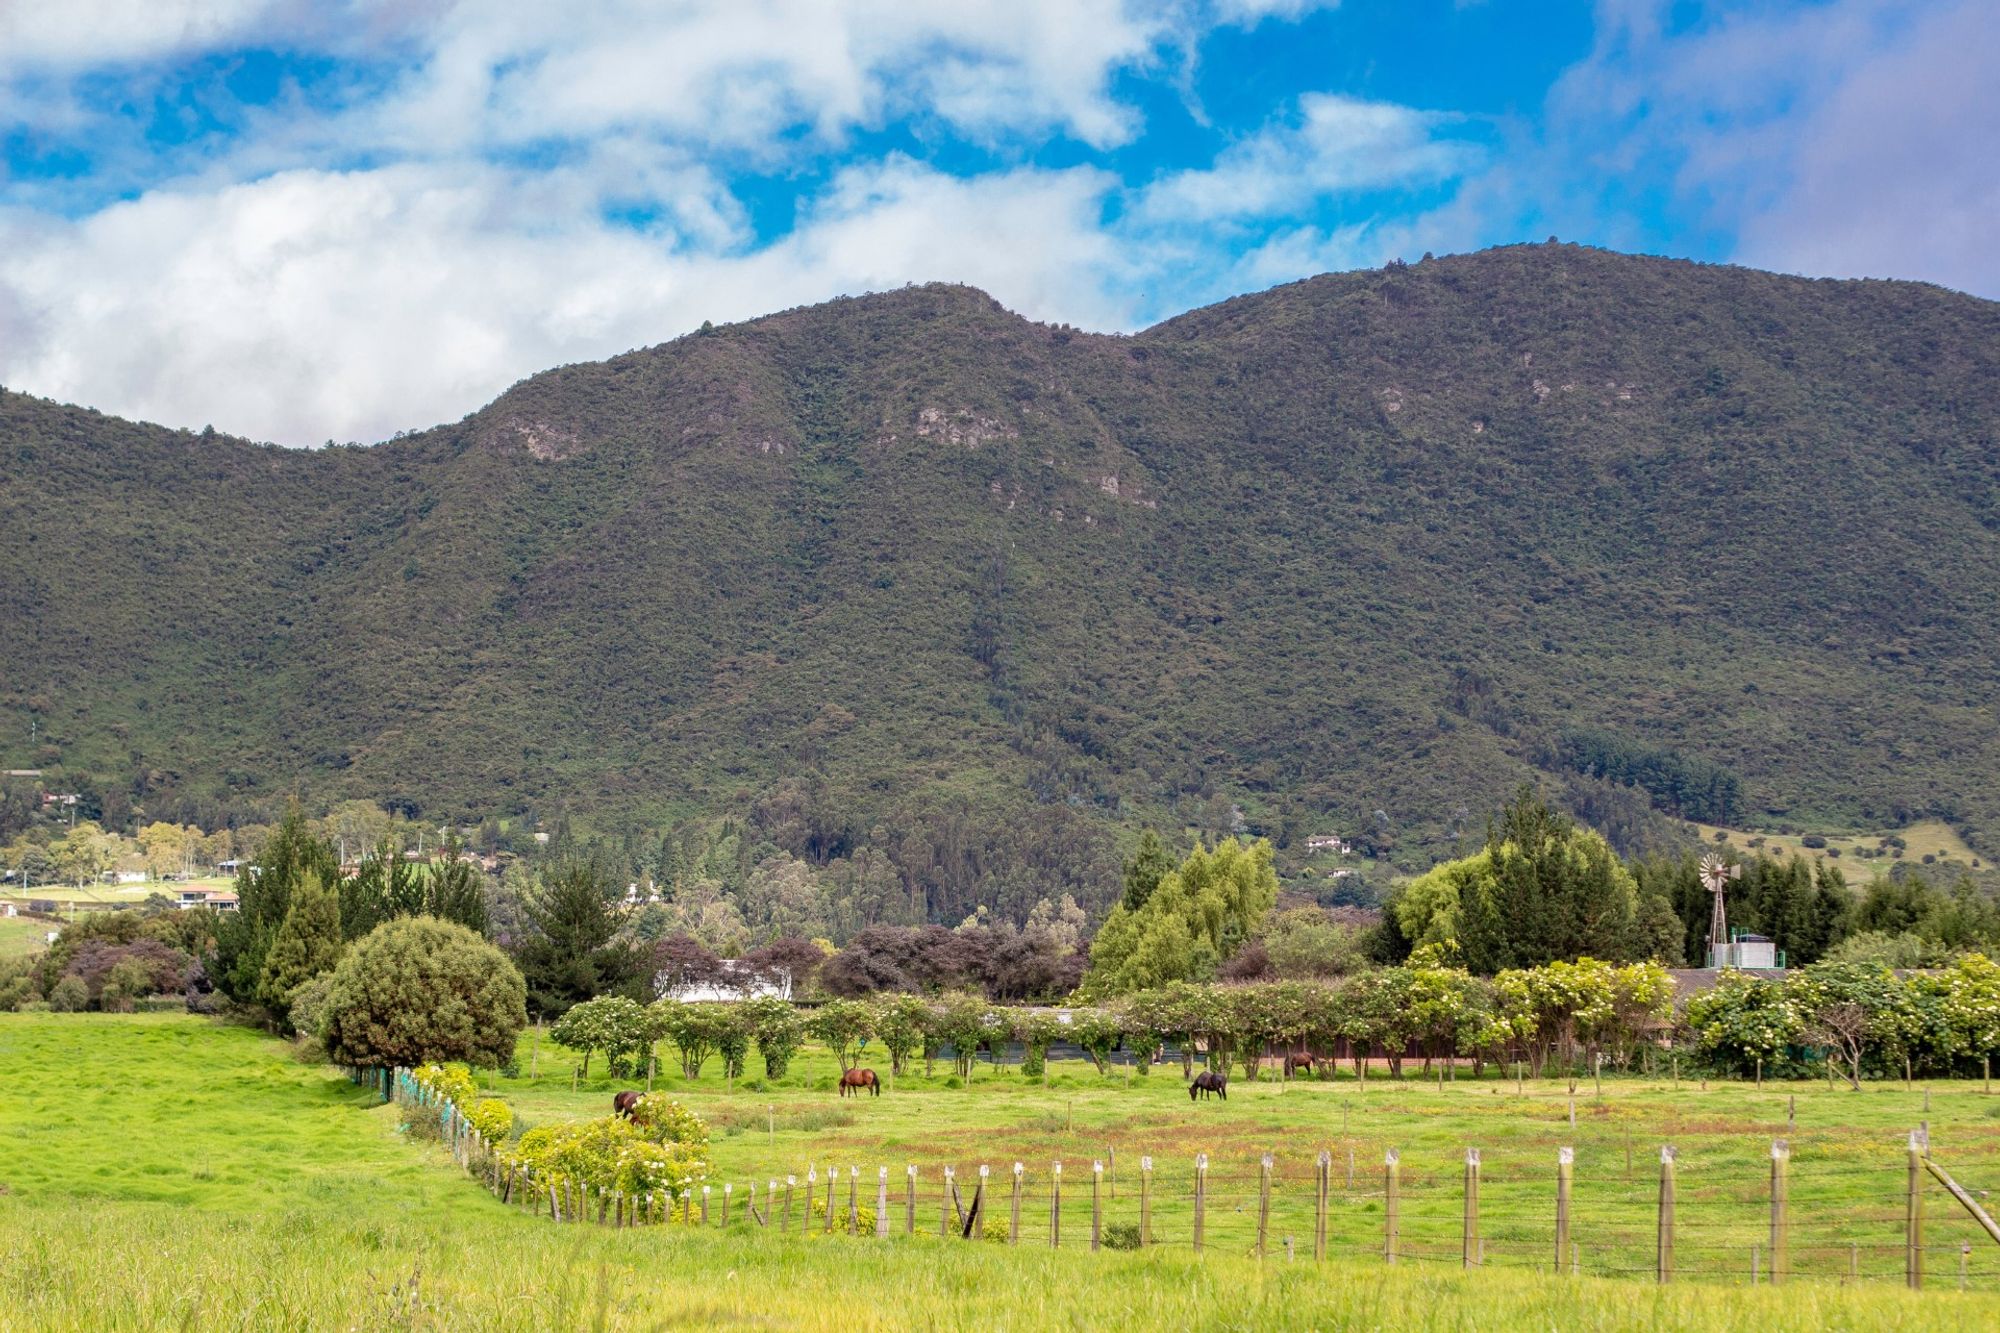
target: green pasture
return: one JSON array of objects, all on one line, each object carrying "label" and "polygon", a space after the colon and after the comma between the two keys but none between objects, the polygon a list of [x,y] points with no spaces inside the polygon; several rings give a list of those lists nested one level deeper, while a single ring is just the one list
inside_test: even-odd
[{"label": "green pasture", "polygon": [[35,952],[45,947],[47,932],[54,927],[53,923],[37,918],[0,916],[0,958],[15,957]]},{"label": "green pasture", "polygon": [[[1378,1068],[1362,1086],[1347,1069],[1331,1080],[1232,1079],[1228,1101],[1190,1102],[1177,1062],[1142,1076],[1122,1064],[1103,1077],[1086,1060],[1052,1061],[1046,1086],[1005,1065],[977,1064],[967,1085],[916,1065],[898,1080],[874,1057],[887,1089],[882,1097],[839,1098],[831,1055],[810,1047],[776,1086],[752,1077],[731,1087],[712,1060],[699,1081],[662,1073],[655,1084],[694,1106],[712,1126],[716,1179],[743,1190],[838,1167],[843,1207],[850,1169],[858,1168],[862,1201],[872,1202],[879,1168],[889,1167],[894,1222],[904,1222],[906,1168],[918,1167],[918,1226],[938,1230],[943,1166],[952,1165],[964,1197],[987,1165],[992,1213],[1010,1213],[1013,1162],[1023,1162],[1022,1237],[1046,1244],[1054,1163],[1063,1162],[1064,1243],[1087,1237],[1093,1164],[1106,1165],[1098,1202],[1106,1222],[1136,1223],[1142,1158],[1153,1158],[1150,1199],[1154,1238],[1169,1248],[1191,1248],[1196,1155],[1208,1155],[1204,1225],[1207,1251],[1247,1256],[1255,1247],[1262,1156],[1274,1158],[1267,1247],[1310,1252],[1315,1227],[1317,1154],[1332,1156],[1329,1252],[1374,1261],[1383,1253],[1385,1152],[1398,1151],[1401,1254],[1414,1265],[1461,1263],[1465,1150],[1480,1150],[1481,1239],[1487,1269],[1543,1270],[1553,1265],[1555,1167],[1559,1147],[1574,1148],[1575,1262],[1587,1273],[1652,1275],[1662,1145],[1676,1149],[1677,1268],[1684,1275],[1746,1284],[1767,1240],[1772,1141],[1790,1146],[1791,1271],[1797,1279],[1902,1281],[1908,1131],[1927,1121],[1934,1155],[1968,1188],[2000,1191],[2000,1100],[1977,1083],[1868,1083],[1860,1093],[1818,1082],[1754,1085],[1688,1078],[1577,1080],[1516,1080],[1491,1065],[1476,1079],[1467,1061],[1441,1086],[1411,1063],[1400,1081]],[[605,1114],[612,1091],[644,1082],[597,1077],[571,1091],[577,1057],[529,1036],[519,1064],[541,1078],[483,1079],[530,1123]],[[1972,1242],[1967,1282],[2000,1292],[2000,1251],[1941,1191],[1928,1205],[1932,1273],[1957,1278],[1960,1244]]]},{"label": "green pasture", "polygon": [[[1657,1285],[1632,1278],[1556,1277],[1510,1259],[1515,1233],[1547,1211],[1535,1164],[1562,1141],[1578,1145],[1576,1235],[1590,1244],[1619,1197],[1651,1199],[1649,1142],[1666,1133],[1682,1148],[1682,1225],[1708,1206],[1754,1208],[1761,1147],[1783,1123],[1789,1090],[1607,1083],[1601,1106],[1580,1086],[1577,1131],[1568,1131],[1566,1085],[1530,1084],[1525,1100],[1493,1080],[1435,1087],[1337,1084],[1234,1087],[1229,1103],[1191,1106],[1169,1070],[1126,1083],[1060,1064],[1046,1089],[982,1067],[968,1088],[908,1077],[878,1100],[840,1105],[823,1056],[803,1061],[795,1085],[764,1089],[664,1080],[712,1120],[719,1183],[819,1163],[918,1165],[1065,1161],[1063,1248],[1051,1252],[1042,1231],[1017,1248],[923,1235],[882,1241],[716,1225],[623,1231],[554,1223],[501,1205],[456,1170],[436,1146],[403,1141],[395,1108],[258,1034],[182,1016],[0,1015],[0,1326],[8,1329],[673,1328],[739,1323],[790,1328],[1095,1328],[1114,1318],[1134,1327],[1278,1329],[1299,1327],[1796,1329],[1978,1327],[2000,1319],[1992,1262],[1975,1269],[1973,1293],[1956,1292],[1956,1226],[1939,1191],[1926,1196],[1936,1252],[1929,1291],[1906,1293],[1876,1259],[1861,1286],[1801,1280],[1777,1292],[1735,1276]],[[1793,1206],[1869,1213],[1879,1177],[1901,1183],[1900,1131],[1923,1096],[1895,1085],[1846,1095],[1800,1086]],[[1386,1140],[1403,1148],[1408,1259],[1393,1268],[1345,1243],[1368,1236],[1368,1190],[1335,1188],[1336,1252],[1325,1266],[1310,1262],[1310,1212],[1295,1208],[1314,1151],[1350,1140],[1369,1157]],[[1137,1154],[1154,1152],[1159,1248],[1088,1253],[1088,1161],[1119,1147],[1118,1217],[1132,1212]],[[1937,1085],[1930,1117],[1936,1151],[1971,1186],[1989,1185],[2000,1154],[2000,1099]],[[1414,1253],[1438,1242],[1440,1209],[1455,1229],[1460,1157],[1468,1141],[1486,1148],[1487,1267]],[[599,1112],[612,1083],[570,1090],[567,1064],[545,1043],[533,1054],[542,1078],[495,1081],[528,1119]],[[1255,1153],[1275,1151],[1284,1198],[1272,1225],[1300,1241],[1297,1259],[1252,1257],[1237,1208]],[[1212,1154],[1208,1250],[1196,1257],[1170,1198],[1172,1166],[1200,1147]],[[1623,1182],[1623,1129],[1636,1131],[1634,1182]]]},{"label": "green pasture", "polygon": [[1898,829],[1822,833],[1826,846],[1819,849],[1803,845],[1802,835],[1726,828],[1697,822],[1690,825],[1705,845],[1719,842],[1743,857],[1757,853],[1783,860],[1798,854],[1815,861],[1830,859],[1845,872],[1851,882],[1864,882],[1875,874],[1885,873],[1897,858],[1858,855],[1863,850],[1873,853],[1888,836],[1898,836],[1906,843],[1900,860],[1921,867],[1927,854],[1935,859],[1932,869],[1986,869],[1984,860],[1945,822],[1930,819]]}]

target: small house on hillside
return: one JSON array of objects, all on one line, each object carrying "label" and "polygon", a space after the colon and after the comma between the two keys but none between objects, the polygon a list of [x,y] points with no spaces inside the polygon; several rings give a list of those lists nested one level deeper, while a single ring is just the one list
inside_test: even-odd
[{"label": "small house on hillside", "polygon": [[236,910],[239,905],[238,894],[228,890],[195,888],[183,888],[177,896],[176,906],[183,910],[204,906],[223,912]]}]

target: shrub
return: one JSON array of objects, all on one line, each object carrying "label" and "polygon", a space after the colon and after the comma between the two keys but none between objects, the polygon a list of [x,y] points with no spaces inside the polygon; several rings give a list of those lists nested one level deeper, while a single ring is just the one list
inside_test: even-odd
[{"label": "shrub", "polygon": [[469,1067],[460,1061],[444,1064],[433,1063],[413,1069],[411,1077],[417,1085],[463,1107],[476,1098],[478,1090]]},{"label": "shrub", "polygon": [[504,954],[465,927],[426,917],[388,921],[351,946],[334,971],[323,1032],[330,1058],[338,1063],[377,1067],[455,1060],[495,1067],[510,1058],[525,1020],[525,985],[518,970]]},{"label": "shrub", "polygon": [[0,1012],[15,1012],[24,1005],[42,999],[41,994],[32,976],[22,975],[0,983]]},{"label": "shrub", "polygon": [[616,1190],[635,1197],[666,1192],[676,1199],[682,1189],[697,1188],[709,1173],[706,1145],[648,1142],[637,1125],[614,1116],[590,1121],[539,1126],[522,1134],[513,1157],[539,1178],[563,1177],[594,1190]]},{"label": "shrub", "polygon": [[705,1148],[709,1142],[709,1131],[703,1119],[679,1102],[661,1093],[647,1093],[633,1106],[631,1119],[648,1141],[664,1144],[675,1143]]},{"label": "shrub", "polygon": [[494,1144],[503,1143],[511,1132],[513,1125],[513,1112],[503,1100],[491,1097],[475,1100],[466,1111],[466,1118],[471,1126],[487,1143]]},{"label": "shrub", "polygon": [[[837,1234],[872,1235],[875,1227],[876,1215],[872,1204],[856,1200],[856,1221],[851,1225],[845,1195],[836,1198],[833,1230]],[[815,1195],[807,1221],[806,1234],[811,1236],[824,1234],[827,1201],[824,1195]]]},{"label": "shrub", "polygon": [[56,1012],[78,1012],[87,1008],[90,999],[87,986],[80,978],[72,975],[62,977],[49,992],[48,1002],[50,1009]]},{"label": "shrub", "polygon": [[100,1006],[107,1012],[131,1012],[135,1000],[153,992],[151,971],[144,962],[136,958],[125,958],[114,964],[105,977],[100,993]]},{"label": "shrub", "polygon": [[1140,1232],[1137,1223],[1125,1222],[1106,1223],[1101,1232],[1101,1243],[1104,1248],[1115,1250],[1135,1250],[1140,1248]]},{"label": "shrub", "polygon": [[323,972],[301,984],[292,991],[289,1002],[289,1018],[294,1028],[301,1036],[319,1037],[328,1015],[328,1002],[332,986],[332,972]]}]

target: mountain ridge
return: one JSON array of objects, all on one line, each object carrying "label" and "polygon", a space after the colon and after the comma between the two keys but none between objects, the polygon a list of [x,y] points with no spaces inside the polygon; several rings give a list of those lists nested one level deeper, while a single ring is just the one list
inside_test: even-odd
[{"label": "mountain ridge", "polygon": [[[1103,849],[1136,821],[1297,831],[1349,831],[1409,859],[1450,845],[1517,780],[1570,781],[1564,737],[1608,732],[1624,747],[1710,762],[1740,779],[1743,821],[1809,823],[1942,816],[1982,847],[2000,738],[1989,712],[2000,578],[2000,306],[1922,284],[1812,280],[1563,246],[1525,246],[1304,280],[1183,314],[1131,335],[1032,324],[975,289],[938,283],[800,308],[524,379],[463,420],[361,448],[293,452],[166,431],[0,393],[0,453],[25,482],[0,513],[25,555],[0,589],[0,760],[23,752],[31,721],[59,764],[152,809],[267,804],[285,792],[394,799],[442,817],[570,811],[637,828],[729,813],[751,816],[819,857],[880,845],[953,809],[1023,823],[1022,846]],[[992,878],[1055,859],[998,853]]]}]

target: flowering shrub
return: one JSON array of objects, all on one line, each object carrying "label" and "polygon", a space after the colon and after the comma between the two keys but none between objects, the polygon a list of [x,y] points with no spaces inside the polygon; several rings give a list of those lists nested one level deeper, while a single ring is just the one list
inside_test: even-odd
[{"label": "flowering shrub", "polygon": [[709,1142],[709,1131],[702,1118],[678,1102],[661,1093],[647,1093],[632,1107],[631,1118],[645,1139],[658,1144],[680,1144],[705,1149]]},{"label": "flowering shrub", "polygon": [[465,1112],[467,1122],[489,1143],[503,1143],[512,1129],[514,1116],[511,1110],[505,1102],[497,1098],[481,1098],[470,1105]]},{"label": "flowering shrub", "polygon": [[412,1072],[412,1078],[420,1086],[462,1107],[467,1105],[477,1096],[477,1087],[466,1064],[458,1062],[443,1064],[429,1064],[419,1067]]},{"label": "flowering shrub", "polygon": [[670,1193],[676,1200],[683,1189],[697,1189],[710,1173],[705,1135],[700,1143],[648,1142],[641,1127],[617,1117],[608,1117],[596,1120],[539,1126],[523,1134],[513,1158],[540,1179],[566,1178],[595,1190],[616,1190],[630,1196]]}]

